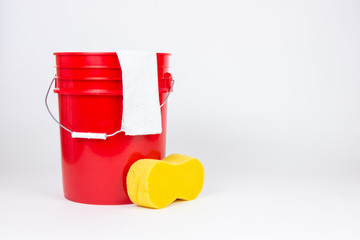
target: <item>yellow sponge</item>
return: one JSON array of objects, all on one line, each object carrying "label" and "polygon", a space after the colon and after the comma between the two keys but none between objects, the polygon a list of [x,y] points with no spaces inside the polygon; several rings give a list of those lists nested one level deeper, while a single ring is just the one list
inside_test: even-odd
[{"label": "yellow sponge", "polygon": [[202,190],[204,179],[204,167],[198,159],[183,155],[177,154],[173,154],[161,160],[149,159],[142,159],[135,162],[130,168],[127,177],[127,188],[128,194],[132,202],[141,206],[153,208],[161,208],[165,207],[177,199],[188,200],[194,200]]}]

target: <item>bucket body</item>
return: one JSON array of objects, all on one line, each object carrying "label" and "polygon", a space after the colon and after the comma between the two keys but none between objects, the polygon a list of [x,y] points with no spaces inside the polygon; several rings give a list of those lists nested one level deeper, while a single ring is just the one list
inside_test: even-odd
[{"label": "bucket body", "polygon": [[[127,136],[121,132],[105,140],[95,139],[72,138],[70,133],[60,127],[62,163],[62,170],[64,194],[67,199],[82,203],[108,205],[131,203],[126,191],[126,175],[131,165],[136,161],[143,158],[161,159],[165,157],[166,137],[167,103],[161,108],[162,126],[162,133],[151,135]],[[122,111],[122,95],[121,70],[116,53],[55,53],[57,73],[54,92],[58,93],[60,123],[73,131],[111,134],[121,129]],[[159,95],[160,103],[164,102],[171,86],[171,76],[168,72],[169,54],[158,54]]]}]

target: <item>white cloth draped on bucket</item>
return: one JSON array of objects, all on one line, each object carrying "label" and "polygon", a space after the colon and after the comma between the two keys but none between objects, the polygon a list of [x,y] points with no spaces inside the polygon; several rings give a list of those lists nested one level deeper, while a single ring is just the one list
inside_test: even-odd
[{"label": "white cloth draped on bucket", "polygon": [[122,72],[123,106],[123,110],[121,131],[125,132],[125,135],[139,135],[160,134],[162,131],[162,123],[159,96],[158,82],[157,63],[157,56],[155,52],[120,51],[116,51],[119,60]]}]

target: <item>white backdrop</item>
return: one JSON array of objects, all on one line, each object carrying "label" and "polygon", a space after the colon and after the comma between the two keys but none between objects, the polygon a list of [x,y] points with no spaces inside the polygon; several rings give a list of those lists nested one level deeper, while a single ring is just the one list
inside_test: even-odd
[{"label": "white backdrop", "polygon": [[[218,1],[109,1],[72,0],[52,1],[0,0],[0,106],[1,110],[0,211],[0,238],[7,239],[29,237],[49,239],[97,239],[166,238],[200,238],[292,239],[358,239],[360,235],[360,181],[359,72],[360,54],[360,3],[356,1],[232,1],[228,0]],[[44,97],[48,86],[55,72],[55,59],[52,53],[58,51],[112,51],[116,50],[148,50],[171,53],[171,71],[176,81],[175,90],[169,100],[167,153],[181,153],[200,158],[206,169],[206,181],[202,194],[193,202],[178,202],[160,211],[149,210],[131,205],[106,207],[76,204],[62,199],[59,130],[46,111]],[[49,104],[57,111],[57,97],[52,93]]]}]

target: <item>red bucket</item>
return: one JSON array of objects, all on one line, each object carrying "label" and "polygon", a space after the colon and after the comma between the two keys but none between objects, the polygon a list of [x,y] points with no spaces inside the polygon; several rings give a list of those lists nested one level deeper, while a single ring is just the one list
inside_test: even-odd
[{"label": "red bucket", "polygon": [[[127,136],[122,132],[107,137],[106,140],[96,139],[72,138],[71,133],[64,128],[60,128],[64,196],[69,200],[82,203],[108,205],[131,203],[126,191],[126,177],[129,167],[136,161],[142,158],[161,159],[165,157],[167,102],[161,107],[162,127],[162,134],[135,136]],[[60,124],[71,131],[80,132],[105,133],[109,135],[121,129],[122,109],[122,99],[121,70],[116,53],[53,53],[56,57],[57,73],[54,92],[58,93]],[[163,103],[171,90],[171,74],[167,72],[169,68],[169,58],[170,54],[158,53],[157,57],[159,78],[159,95],[160,103]]]}]

